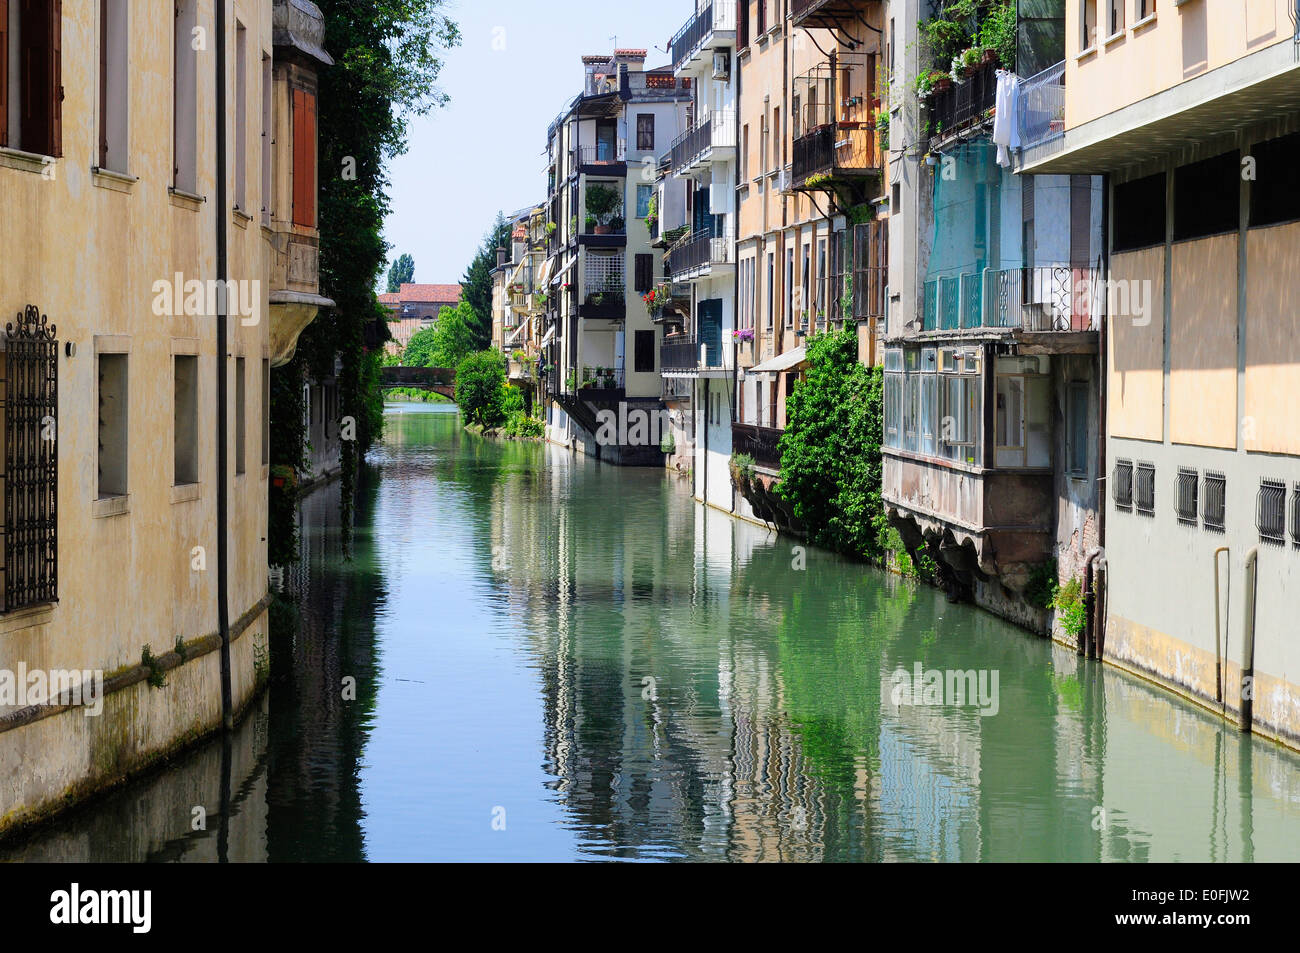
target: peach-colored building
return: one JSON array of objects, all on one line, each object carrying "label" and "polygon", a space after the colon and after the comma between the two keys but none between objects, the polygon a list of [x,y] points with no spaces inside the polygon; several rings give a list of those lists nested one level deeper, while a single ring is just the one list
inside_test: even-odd
[{"label": "peach-colored building", "polygon": [[1105,174],[1107,182],[1109,280],[1104,354],[1107,366],[1105,453],[1109,471],[1103,542],[1108,566],[1102,655],[1217,710],[1223,710],[1292,745],[1300,744],[1300,648],[1292,637],[1295,593],[1300,585],[1300,421],[1294,411],[1300,380],[1300,299],[1293,277],[1300,252],[1300,65],[1296,52],[1300,32],[1294,0],[1069,0],[1064,62],[1023,84],[1021,172]]}]

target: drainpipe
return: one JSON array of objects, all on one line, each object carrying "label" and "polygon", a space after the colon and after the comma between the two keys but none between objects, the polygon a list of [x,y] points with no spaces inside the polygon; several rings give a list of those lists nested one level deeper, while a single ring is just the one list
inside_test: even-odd
[{"label": "drainpipe", "polygon": [[1086,622],[1082,636],[1076,648],[1078,655],[1098,659],[1102,657],[1101,645],[1104,637],[1105,615],[1105,606],[1104,583],[1106,572],[1106,559],[1104,549],[1098,546],[1092,550],[1087,557],[1085,565],[1084,582]]},{"label": "drainpipe", "polygon": [[[228,302],[225,295],[217,295],[216,334],[217,401],[217,478],[216,483],[218,632],[221,640],[220,655],[221,698],[223,727],[228,731],[233,728],[232,677],[228,595],[228,562],[229,540],[228,517],[228,428],[227,318]],[[220,287],[228,287],[227,185],[226,180],[227,159],[226,51],[226,0],[215,2],[215,102],[216,166],[215,170],[216,254],[216,277]]]},{"label": "drainpipe", "polygon": [[1246,560],[1246,574],[1243,658],[1242,668],[1240,725],[1241,731],[1248,734],[1252,732],[1253,713],[1255,636],[1258,559],[1258,549],[1254,548],[1248,554]]},{"label": "drainpipe", "polygon": [[1227,601],[1221,600],[1220,571],[1220,554],[1229,554],[1229,586],[1231,569],[1230,548],[1225,546],[1215,549],[1213,557],[1215,581],[1215,631],[1216,653],[1216,681],[1215,700],[1221,705],[1221,716],[1226,712],[1226,704],[1224,697],[1222,671],[1224,654],[1226,650],[1222,637],[1222,619],[1230,610],[1230,588]]}]

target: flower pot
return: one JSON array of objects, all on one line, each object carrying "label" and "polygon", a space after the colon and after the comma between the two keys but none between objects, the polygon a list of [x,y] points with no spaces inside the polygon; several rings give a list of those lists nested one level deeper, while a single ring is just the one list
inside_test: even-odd
[{"label": "flower pot", "polygon": [[933,90],[934,93],[944,92],[950,89],[953,86],[951,78],[945,75],[943,78],[936,80]]},{"label": "flower pot", "polygon": [[981,60],[981,65],[986,66],[993,65],[999,61],[998,53],[994,50],[990,49],[986,49]]},{"label": "flower pot", "polygon": [[594,232],[597,235],[608,235],[611,231],[611,226],[607,225],[599,225],[595,227]]}]

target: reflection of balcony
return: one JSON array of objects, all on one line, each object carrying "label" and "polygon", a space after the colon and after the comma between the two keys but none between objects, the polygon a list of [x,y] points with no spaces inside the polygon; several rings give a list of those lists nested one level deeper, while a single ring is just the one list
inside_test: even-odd
[{"label": "reflection of balcony", "polygon": [[1030,332],[1085,332],[1098,330],[1107,287],[1100,267],[1073,267],[1066,264],[997,270],[987,268],[982,272],[937,277],[924,282],[923,331],[954,331],[979,328],[1007,328]]},{"label": "reflection of balcony", "polygon": [[671,148],[671,167],[678,174],[686,173],[714,162],[725,162],[734,159],[736,146],[736,125],[734,113],[722,111],[708,114],[675,141]]},{"label": "reflection of balcony", "polygon": [[712,68],[711,57],[707,55],[712,49],[730,46],[736,40],[736,0],[714,0],[688,21],[671,40],[670,48],[674,72],[679,75],[684,74],[702,73]]},{"label": "reflection of balcony", "polygon": [[720,233],[707,230],[687,234],[677,241],[665,254],[665,270],[676,281],[687,281],[711,275],[715,268],[732,264],[733,246],[730,228]]},{"label": "reflection of balcony", "polygon": [[962,81],[943,90],[932,93],[928,103],[931,135],[930,144],[931,151],[935,151],[958,133],[972,126],[982,124],[991,114],[996,101],[997,63],[988,63],[978,67]]}]

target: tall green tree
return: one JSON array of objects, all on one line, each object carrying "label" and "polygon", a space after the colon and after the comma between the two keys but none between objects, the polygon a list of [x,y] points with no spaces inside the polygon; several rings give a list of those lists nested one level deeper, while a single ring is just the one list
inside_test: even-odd
[{"label": "tall green tree", "polygon": [[469,304],[473,317],[468,323],[473,339],[475,351],[487,349],[491,343],[492,317],[492,272],[496,267],[498,247],[509,247],[511,231],[510,225],[502,213],[498,211],[494,224],[485,237],[462,280],[462,301]]},{"label": "tall green tree", "polygon": [[[384,162],[406,151],[406,120],[445,105],[447,98],[437,85],[445,50],[460,44],[459,28],[444,14],[445,0],[316,0],[325,18],[325,47],[336,63],[321,69],[319,79],[319,209],[321,293],[337,302],[302,333],[295,359],[280,370],[272,406],[273,462],[295,470],[303,467],[304,445],[300,407],[295,415],[291,394],[300,393],[305,376],[329,377],[337,354],[342,366],[338,379],[342,415],[355,419],[357,440],[342,443],[342,501],[345,535],[350,527],[358,462],[378,435],[382,424],[382,402],[378,390],[379,350],[366,347],[366,327],[382,328],[385,314],[374,293],[390,250],[382,238],[382,226],[390,206]],[[279,518],[270,532],[292,540],[293,523]],[[272,498],[271,512],[292,515],[292,509]],[[287,481],[270,492],[292,494],[291,481]]]},{"label": "tall green tree", "polygon": [[404,253],[393,262],[388,272],[387,287],[387,293],[398,293],[402,284],[414,282],[415,266],[414,259],[410,254]]}]

